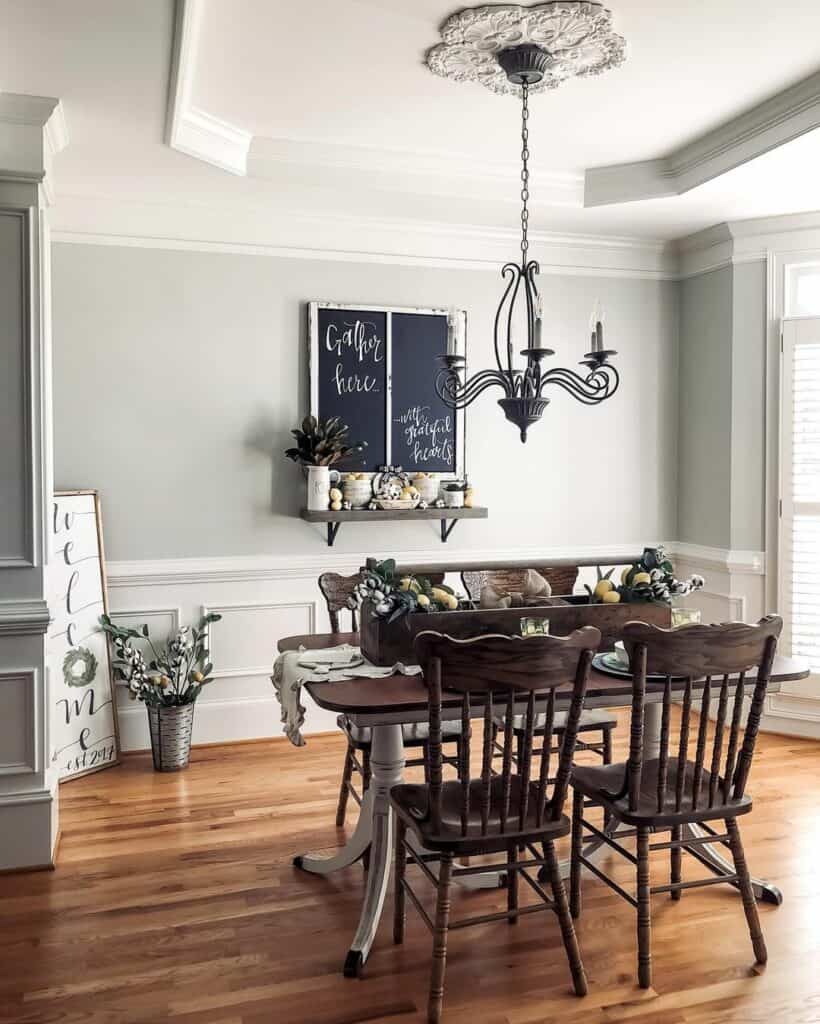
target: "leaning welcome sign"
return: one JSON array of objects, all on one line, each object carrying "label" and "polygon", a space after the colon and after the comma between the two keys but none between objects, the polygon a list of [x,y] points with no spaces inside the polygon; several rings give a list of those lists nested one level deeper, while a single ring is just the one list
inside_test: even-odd
[{"label": "leaning welcome sign", "polygon": [[116,764],[118,760],[118,738],[107,639],[99,627],[99,617],[106,611],[105,576],[99,501],[96,491],[57,492],[53,500],[51,520],[51,556],[49,576],[49,605],[52,617],[49,633],[49,673],[51,700],[51,759],[58,769],[61,781]]}]

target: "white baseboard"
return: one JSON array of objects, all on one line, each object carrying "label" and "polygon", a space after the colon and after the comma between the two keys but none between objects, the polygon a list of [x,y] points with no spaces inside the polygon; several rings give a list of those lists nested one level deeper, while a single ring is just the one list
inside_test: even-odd
[{"label": "white baseboard", "polygon": [[[270,696],[232,700],[198,701],[194,715],[193,745],[279,737],[284,735],[280,719],[280,709],[271,685]],[[151,748],[146,709],[140,702],[134,702],[130,707],[118,709],[121,750],[126,751],[145,750]],[[304,735],[330,731],[336,728],[336,714],[317,707],[306,697],[306,717]]]}]

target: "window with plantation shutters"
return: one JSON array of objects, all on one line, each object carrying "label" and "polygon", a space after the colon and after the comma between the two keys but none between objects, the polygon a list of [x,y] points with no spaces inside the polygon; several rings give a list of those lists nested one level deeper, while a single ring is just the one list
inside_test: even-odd
[{"label": "window with plantation shutters", "polygon": [[783,321],[783,362],[781,412],[781,483],[780,602],[785,622],[783,642],[790,653],[808,658],[812,669],[812,681],[820,696],[820,316]]}]

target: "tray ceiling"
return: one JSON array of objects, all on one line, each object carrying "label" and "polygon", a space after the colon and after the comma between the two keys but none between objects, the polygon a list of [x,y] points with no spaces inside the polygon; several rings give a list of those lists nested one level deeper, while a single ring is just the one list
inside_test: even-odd
[{"label": "tray ceiling", "polygon": [[[2,90],[59,97],[65,110],[72,142],[55,160],[56,196],[100,196],[156,203],[226,204],[269,211],[301,209],[515,229],[518,113],[515,99],[435,77],[423,65],[424,53],[438,41],[438,26],[457,5],[431,0],[316,0],[310,5],[260,0],[180,0],[176,14],[193,29],[187,49],[173,48],[175,7],[171,0],[143,0],[138,4],[112,4],[106,0],[74,0],[70,3],[0,0]],[[811,171],[820,155],[820,78],[789,108],[740,132],[740,146],[702,178],[677,181],[658,162],[673,156],[681,167],[710,131],[727,140],[751,111],[819,72],[818,11],[814,0],[790,0],[776,5],[742,2],[663,4],[646,0],[611,0],[615,29],[627,38],[627,63],[598,79],[576,79],[532,100],[533,219],[536,230],[622,234],[669,240],[721,220],[820,209],[820,178]],[[174,92],[170,66],[175,51],[182,59],[183,89]],[[174,115],[180,119],[176,151],[165,144]],[[599,168],[607,169],[603,193],[594,193]],[[169,81],[172,87],[171,117],[167,123]],[[772,125],[787,125],[778,137],[771,135]]]}]

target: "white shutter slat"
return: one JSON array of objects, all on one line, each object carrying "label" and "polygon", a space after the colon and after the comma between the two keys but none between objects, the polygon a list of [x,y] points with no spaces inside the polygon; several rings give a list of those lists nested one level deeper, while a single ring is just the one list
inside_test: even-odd
[{"label": "white shutter slat", "polygon": [[783,470],[781,485],[783,504],[781,563],[781,586],[782,604],[786,623],[784,636],[793,654],[809,658],[813,674],[820,674],[820,319],[798,325],[788,322],[784,325],[783,432],[781,443]]}]

